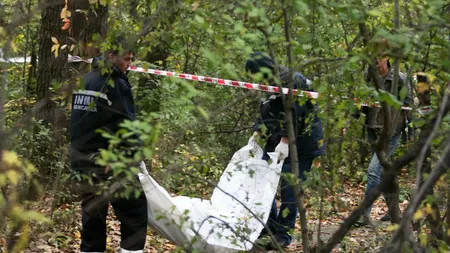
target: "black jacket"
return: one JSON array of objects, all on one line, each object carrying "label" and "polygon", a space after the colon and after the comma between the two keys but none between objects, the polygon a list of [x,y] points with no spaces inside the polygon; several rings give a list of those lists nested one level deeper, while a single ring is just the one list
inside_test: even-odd
[{"label": "black jacket", "polygon": [[[294,101],[292,109],[294,128],[296,135],[297,150],[299,158],[313,157],[325,154],[324,134],[321,120],[315,113],[319,110],[318,106],[313,104],[311,100],[307,100],[302,106],[298,101]],[[282,137],[287,137],[287,128],[283,104],[280,95],[272,95],[269,99],[260,105],[261,116],[252,129],[256,131],[262,131],[265,129],[265,135],[267,139],[265,147],[265,152],[273,152],[275,148],[279,143]],[[299,73],[294,71],[294,89],[311,90],[309,87],[309,80]],[[289,69],[280,67],[280,78],[285,87],[289,79]],[[284,161],[289,163],[289,157]]]},{"label": "black jacket", "polygon": [[[125,120],[135,120],[135,106],[131,86],[126,75],[120,71],[117,67],[112,66],[108,67],[94,67],[94,70],[83,76],[84,90],[75,91],[73,95],[72,110],[70,121],[71,135],[71,146],[70,150],[71,168],[77,171],[82,171],[90,170],[96,166],[93,157],[100,149],[107,149],[109,142],[97,130],[101,129],[110,133],[114,134],[120,129],[119,125]],[[110,64],[105,61],[105,65]]]}]

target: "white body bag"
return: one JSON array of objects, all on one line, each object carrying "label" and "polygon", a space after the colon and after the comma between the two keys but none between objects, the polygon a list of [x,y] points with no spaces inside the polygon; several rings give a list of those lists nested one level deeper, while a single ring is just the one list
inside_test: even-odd
[{"label": "white body bag", "polygon": [[201,252],[234,252],[250,250],[258,237],[266,222],[276,193],[283,161],[278,162],[278,153],[268,153],[272,160],[271,164],[261,159],[263,151],[256,143],[246,146],[235,153],[221,177],[218,184],[214,190],[210,200],[181,196],[173,197],[148,174],[144,163],[141,163],[141,172],[139,177],[147,199],[149,222],[151,228],[168,239],[175,244],[186,248],[186,250]]}]

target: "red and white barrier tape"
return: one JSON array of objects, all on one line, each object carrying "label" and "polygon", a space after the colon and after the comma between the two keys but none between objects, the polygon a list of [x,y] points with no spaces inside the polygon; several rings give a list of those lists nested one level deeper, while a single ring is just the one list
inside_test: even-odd
[{"label": "red and white barrier tape", "polygon": [[[257,90],[269,92],[280,93],[279,87],[275,86],[270,86],[261,84],[239,81],[217,78],[189,74],[181,73],[177,73],[169,71],[165,71],[152,69],[147,69],[140,67],[132,66],[128,69],[131,71],[153,74],[154,75],[166,76],[195,81],[210,83],[226,86],[236,87],[254,90]],[[293,92],[294,95],[303,96],[316,99],[319,97],[319,93],[299,90],[294,89]],[[289,88],[282,88],[282,92],[285,94],[288,94]]]},{"label": "red and white barrier tape", "polygon": [[[182,79],[203,82],[216,84],[226,86],[236,87],[254,90],[257,90],[269,92],[279,93],[279,87],[275,86],[271,86],[254,83],[239,81],[217,78],[196,75],[159,70],[142,68],[142,67],[131,66],[129,69],[131,71],[163,76],[174,77]],[[304,96],[315,99],[319,98],[319,93],[315,92],[305,91],[293,89],[293,94],[299,96]],[[380,107],[379,102],[371,104],[365,103],[361,104],[361,106],[365,106]],[[289,88],[283,88],[282,90],[284,94],[288,94]],[[408,107],[401,107],[402,110],[412,110],[412,108]]]},{"label": "red and white barrier tape", "polygon": [[[216,84],[224,86],[237,87],[246,89],[263,91],[267,92],[280,93],[280,88],[276,86],[272,86],[255,83],[231,80],[211,77],[196,75],[160,70],[146,68],[134,66],[130,66],[129,70],[135,72],[146,73],[156,75],[179,78],[182,79],[202,82]],[[293,94],[299,96],[304,96],[315,99],[319,98],[319,94],[320,93],[293,89]],[[69,56],[68,62],[81,62],[92,63],[92,59],[83,59],[78,56]],[[362,103],[361,106],[381,107],[378,102],[373,104],[366,103]],[[282,92],[285,94],[288,94],[289,88],[282,88]],[[400,108],[403,110],[412,110],[412,107],[402,107]]]},{"label": "red and white barrier tape", "polygon": [[[380,102],[375,102],[377,103],[368,104],[370,103],[365,103],[361,104],[361,106],[368,107],[379,107],[381,108],[380,104],[378,103]],[[402,110],[406,110],[408,111],[413,110],[411,109],[413,108],[409,107],[402,106],[401,108]]]}]

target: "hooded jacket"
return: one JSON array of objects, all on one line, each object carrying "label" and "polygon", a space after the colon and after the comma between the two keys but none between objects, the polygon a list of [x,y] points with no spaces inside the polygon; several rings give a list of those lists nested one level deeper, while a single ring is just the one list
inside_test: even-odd
[{"label": "hooded jacket", "polygon": [[72,169],[84,172],[96,167],[93,155],[97,153],[101,149],[107,149],[109,144],[108,139],[105,139],[97,130],[102,130],[114,134],[120,129],[119,125],[126,120],[134,120],[136,116],[135,113],[135,106],[131,86],[125,73],[121,72],[117,67],[113,66],[107,61],[103,61],[106,66],[102,68],[97,64],[103,60],[97,58],[93,66],[93,70],[83,77],[84,89],[73,92],[71,119],[70,117],[71,143],[70,151],[71,165]]}]

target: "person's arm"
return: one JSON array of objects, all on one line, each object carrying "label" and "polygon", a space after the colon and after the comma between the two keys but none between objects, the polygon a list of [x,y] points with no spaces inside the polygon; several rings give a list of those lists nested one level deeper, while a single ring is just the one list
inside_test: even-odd
[{"label": "person's arm", "polygon": [[294,75],[294,89],[309,90],[311,90],[311,80],[307,79],[306,77],[301,74],[297,72],[295,72]]}]

